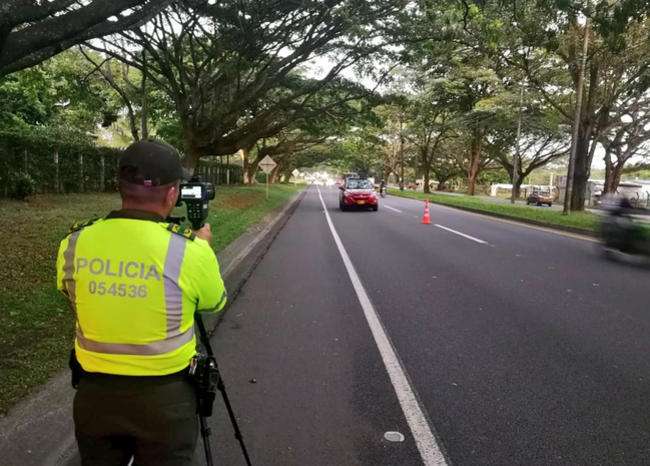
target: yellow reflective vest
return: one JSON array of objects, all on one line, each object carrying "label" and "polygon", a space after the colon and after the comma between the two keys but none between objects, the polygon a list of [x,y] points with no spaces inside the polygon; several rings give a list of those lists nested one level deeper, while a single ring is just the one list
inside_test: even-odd
[{"label": "yellow reflective vest", "polygon": [[85,371],[112,374],[140,376],[170,374],[183,370],[197,350],[194,329],[194,312],[220,311],[226,303],[226,293],[215,254],[209,244],[204,240],[146,213],[134,211],[117,211],[102,219],[73,227],[72,232],[61,242],[57,260],[57,286],[68,298],[77,319],[75,345],[77,359]]}]

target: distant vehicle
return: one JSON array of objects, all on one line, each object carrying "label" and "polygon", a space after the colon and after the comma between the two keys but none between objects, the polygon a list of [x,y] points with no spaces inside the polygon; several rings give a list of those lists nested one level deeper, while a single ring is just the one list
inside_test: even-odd
[{"label": "distant vehicle", "polygon": [[351,208],[370,208],[374,211],[377,211],[379,206],[378,197],[374,190],[373,183],[366,179],[354,178],[348,178],[343,185],[339,187],[340,191],[339,200],[339,207],[343,212]]},{"label": "distant vehicle", "polygon": [[534,204],[541,206],[545,204],[551,207],[553,202],[553,198],[552,194],[548,191],[534,191],[528,196],[526,201],[527,205]]}]

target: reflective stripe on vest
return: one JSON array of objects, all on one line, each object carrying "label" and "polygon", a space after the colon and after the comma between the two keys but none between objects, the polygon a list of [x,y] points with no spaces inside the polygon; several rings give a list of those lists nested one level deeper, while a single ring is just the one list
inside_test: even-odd
[{"label": "reflective stripe on vest", "polygon": [[107,354],[136,355],[156,355],[170,352],[178,348],[191,341],[194,336],[194,327],[192,326],[186,331],[175,336],[145,344],[124,344],[99,342],[88,339],[82,334],[79,327],[77,329],[77,342],[80,347],[88,351]]},{"label": "reflective stripe on vest", "polygon": [[182,291],[179,285],[180,270],[184,255],[187,240],[183,237],[179,235],[173,234],[170,239],[165,262],[163,274],[164,283],[167,327],[166,326],[167,338],[179,335],[182,318]]},{"label": "reflective stripe on vest", "polygon": [[[186,239],[177,235],[171,235],[163,270],[166,315],[166,338],[144,344],[112,343],[95,341],[85,337],[77,320],[76,339],[80,347],[89,351],[108,354],[135,355],[155,355],[167,353],[177,349],[191,341],[194,336],[194,325],[182,333],[180,329],[182,316],[182,292],[178,281],[186,245]],[[73,277],[77,242],[81,229],[70,235],[68,246],[64,254],[64,284],[73,309],[76,314],[76,283]]]},{"label": "reflective stripe on vest", "polygon": [[62,279],[64,288],[67,293],[71,307],[75,315],[75,319],[77,318],[76,313],[76,283],[74,280],[74,262],[77,241],[81,230],[79,230],[72,233],[69,238],[67,247],[64,253],[63,279]]}]

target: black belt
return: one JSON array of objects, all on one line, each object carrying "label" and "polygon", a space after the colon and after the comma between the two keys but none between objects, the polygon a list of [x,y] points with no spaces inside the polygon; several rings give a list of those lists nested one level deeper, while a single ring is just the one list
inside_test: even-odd
[{"label": "black belt", "polygon": [[190,381],[188,371],[189,365],[183,369],[174,373],[163,375],[141,376],[137,375],[135,376],[112,374],[85,371],[77,361],[74,349],[70,352],[69,365],[71,372],[71,385],[76,389],[81,379],[97,382],[112,382],[118,384],[138,384],[142,385],[151,384],[155,385],[184,380]]},{"label": "black belt", "polygon": [[88,372],[82,369],[81,368],[80,375],[83,378],[99,380],[105,380],[109,379],[114,380],[137,381],[150,382],[156,382],[158,381],[163,382],[173,380],[187,379],[188,375],[188,369],[187,367],[182,370],[171,374],[161,375],[142,376],[138,375],[130,376],[131,375],[110,374],[104,373]]}]

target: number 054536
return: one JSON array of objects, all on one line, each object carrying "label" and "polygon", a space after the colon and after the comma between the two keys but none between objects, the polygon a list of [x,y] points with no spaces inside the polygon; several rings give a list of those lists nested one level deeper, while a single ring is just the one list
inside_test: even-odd
[{"label": "number 054536", "polygon": [[88,284],[88,290],[90,294],[103,296],[104,295],[109,295],[117,297],[138,298],[145,298],[148,294],[147,285],[136,285],[124,283],[99,281],[90,280]]}]

